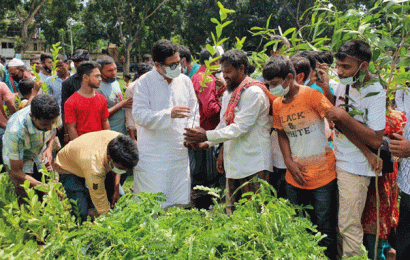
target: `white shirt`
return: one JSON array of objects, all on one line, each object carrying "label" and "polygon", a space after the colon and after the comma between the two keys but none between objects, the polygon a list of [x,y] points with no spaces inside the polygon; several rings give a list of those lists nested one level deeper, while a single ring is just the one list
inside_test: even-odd
[{"label": "white shirt", "polygon": [[[384,130],[386,122],[386,94],[381,84],[377,82],[367,87],[360,89],[360,92],[356,89],[350,86],[349,95],[353,101],[349,100],[348,104],[354,105],[358,110],[363,112],[368,111],[367,121],[358,114],[354,118],[359,121],[366,124],[366,126],[375,131]],[[335,132],[334,147],[336,159],[336,166],[350,173],[365,176],[375,176],[375,173],[371,170],[371,166],[361,151],[352,143],[348,140],[346,136],[336,130]],[[336,88],[335,94],[336,98],[336,107],[344,103],[346,86],[339,83]],[[368,94],[373,92],[377,92],[380,94],[368,97],[364,97]]]},{"label": "white shirt", "polygon": [[399,89],[396,91],[395,98],[397,106],[397,110],[406,113],[406,116],[410,115],[409,114],[410,108],[410,89],[402,90],[403,89]]},{"label": "white shirt", "polygon": [[234,179],[242,179],[263,170],[272,171],[272,149],[270,135],[271,124],[269,118],[269,112],[270,106],[268,98],[259,86],[251,86],[242,93],[239,103],[235,109],[235,118],[233,123],[227,126],[223,118],[223,116],[226,110],[232,93],[225,92],[222,99],[221,120],[216,129],[206,132],[207,138],[211,145],[224,142],[224,166],[227,178]]},{"label": "white shirt", "polygon": [[[135,170],[134,183],[134,189],[136,193],[142,192],[162,192],[166,194],[168,198],[163,207],[179,204],[188,204],[190,200],[190,192],[191,188],[188,152],[187,148],[183,146],[185,127],[199,126],[199,118],[197,97],[194,90],[192,82],[189,77],[182,75],[172,80],[170,84],[161,76],[155,68],[153,70],[145,74],[139,78],[134,89],[133,106],[132,111],[135,121],[139,126],[137,129],[139,157],[139,162]],[[190,107],[192,112],[188,118],[171,118],[171,110],[177,106],[186,106]]]}]

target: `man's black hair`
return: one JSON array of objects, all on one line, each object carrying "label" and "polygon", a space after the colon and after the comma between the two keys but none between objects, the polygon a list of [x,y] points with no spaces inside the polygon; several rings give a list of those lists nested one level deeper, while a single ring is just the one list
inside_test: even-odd
[{"label": "man's black hair", "polygon": [[139,160],[139,156],[137,147],[133,140],[129,137],[121,134],[109,142],[107,149],[108,154],[114,162],[128,169],[130,169],[136,166]]},{"label": "man's black hair", "polygon": [[37,119],[51,120],[57,118],[60,114],[60,109],[56,99],[51,95],[50,95],[41,94],[34,97],[31,103],[31,114]]},{"label": "man's black hair", "polygon": [[294,55],[292,56],[299,56],[307,58],[309,61],[311,69],[314,70],[316,69],[316,59],[314,54],[313,51],[309,51],[305,50],[306,51],[301,51],[297,53]]},{"label": "man's black hair", "polygon": [[68,60],[67,56],[64,54],[58,54],[57,59],[58,60],[60,60],[64,62],[67,62]]},{"label": "man's black hair", "polygon": [[144,54],[143,57],[143,62],[149,62],[152,57],[150,54]]},{"label": "man's black hair", "polygon": [[4,62],[5,63],[6,62],[6,58],[4,56],[0,55],[0,62]]},{"label": "man's black hair", "polygon": [[291,56],[290,58],[290,62],[291,61],[296,73],[296,75],[299,74],[303,72],[304,74],[303,82],[304,81],[306,81],[308,79],[310,72],[311,69],[309,61],[306,57],[298,56]]},{"label": "man's black hair", "polygon": [[97,61],[97,62],[100,66],[101,70],[103,69],[105,65],[108,65],[116,62],[114,60],[111,56],[105,55],[103,56],[98,58]]},{"label": "man's black hair", "polygon": [[164,63],[167,58],[172,56],[176,53],[178,52],[178,48],[174,43],[169,40],[166,39],[162,39],[158,41],[153,45],[152,56],[154,62],[163,63]]},{"label": "man's black hair", "polygon": [[246,53],[244,51],[237,49],[231,49],[223,54],[220,60],[220,64],[227,63],[228,63],[232,65],[235,69],[239,69],[240,65],[244,65],[245,73],[246,74],[247,74],[250,66]]},{"label": "man's black hair", "polygon": [[218,52],[217,51],[213,57],[210,52],[205,48],[201,50],[200,54],[200,58],[199,60],[201,65],[205,65],[205,61],[210,59],[211,57],[213,58],[218,57],[220,56]]},{"label": "man's black hair", "polygon": [[40,57],[36,55],[36,56],[31,57],[29,60],[31,62],[34,60],[40,60]]},{"label": "man's black hair", "polygon": [[23,96],[27,95],[31,93],[35,83],[34,80],[27,78],[23,79],[21,79],[18,83],[19,92],[20,92],[22,96]]},{"label": "man's black hair", "polygon": [[127,78],[130,80],[131,78],[131,76],[127,74],[122,77]]},{"label": "man's black hair", "polygon": [[146,62],[138,64],[137,68],[137,72],[139,76],[141,76],[146,73],[152,70],[152,69],[154,65],[152,62]]},{"label": "man's black hair", "polygon": [[81,80],[82,80],[84,74],[89,75],[90,75],[93,70],[97,68],[98,68],[99,70],[100,66],[98,63],[91,61],[84,61],[80,63],[77,68],[77,73]]},{"label": "man's black hair", "polygon": [[88,61],[89,59],[89,54],[88,50],[82,49],[77,49],[74,53],[71,59],[72,59],[73,62],[75,62]]},{"label": "man's black hair", "polygon": [[317,52],[316,55],[317,60],[321,63],[325,63],[329,66],[331,66],[333,64],[333,60],[334,60],[332,52],[328,51],[323,51],[321,52]]},{"label": "man's black hair", "polygon": [[271,56],[270,51],[275,49],[273,49],[277,41],[277,46],[276,51],[279,50],[281,50],[282,47],[286,45],[289,49],[290,48],[290,44],[288,40],[284,37],[278,35],[274,35],[270,37],[270,41],[275,41],[275,43],[269,46],[270,47],[266,50],[266,54],[269,56]]},{"label": "man's black hair", "polygon": [[293,75],[295,78],[296,74],[296,73],[292,63],[289,58],[282,55],[276,55],[272,57],[268,60],[268,62],[264,65],[263,72],[263,77],[265,81],[270,81],[275,78],[278,77],[284,80],[289,73]]},{"label": "man's black hair", "polygon": [[353,57],[359,60],[358,62],[361,61],[365,61],[370,62],[372,57],[372,53],[371,48],[369,44],[361,40],[353,39],[355,40],[350,40],[344,43],[339,49],[335,55],[335,58],[342,61],[348,56]]},{"label": "man's black hair", "polygon": [[42,53],[40,56],[40,60],[43,64],[47,59],[51,59],[52,61],[53,57],[51,53]]},{"label": "man's black hair", "polygon": [[189,63],[193,62],[192,61],[192,55],[190,51],[186,46],[180,45],[178,47],[178,51],[181,59],[184,58],[186,58],[186,61]]}]

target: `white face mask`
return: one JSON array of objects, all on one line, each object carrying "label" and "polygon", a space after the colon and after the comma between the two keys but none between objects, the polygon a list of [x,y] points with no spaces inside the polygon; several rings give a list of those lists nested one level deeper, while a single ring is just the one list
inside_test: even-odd
[{"label": "white face mask", "polygon": [[357,74],[360,70],[361,68],[361,64],[360,64],[358,69],[354,75],[350,77],[346,78],[339,78],[340,83],[344,85],[354,85],[352,84],[356,83],[356,78],[355,78]]},{"label": "white face mask", "polygon": [[282,84],[279,85],[273,88],[270,88],[270,91],[274,96],[278,97],[282,97],[286,95],[289,91],[289,85],[287,88],[283,88]]},{"label": "white face mask", "polygon": [[120,174],[120,175],[125,173],[128,171],[126,170],[121,169],[114,167],[111,169],[114,173],[119,174]]},{"label": "white face mask", "polygon": [[174,69],[172,70],[169,66],[165,67],[166,73],[165,72],[165,77],[173,79],[178,77],[181,73],[181,65],[179,65]]}]

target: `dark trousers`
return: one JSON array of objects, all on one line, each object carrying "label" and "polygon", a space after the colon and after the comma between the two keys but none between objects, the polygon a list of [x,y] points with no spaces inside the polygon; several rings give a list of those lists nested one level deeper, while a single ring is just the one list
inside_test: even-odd
[{"label": "dark trousers", "polygon": [[[66,192],[67,197],[77,202],[79,209],[80,216],[83,221],[87,219],[88,211],[89,209],[94,208],[88,189],[85,184],[85,179],[77,176],[73,174],[60,174],[60,180]],[[109,172],[106,177],[105,182],[105,187],[107,194],[108,201],[111,203],[112,201],[112,197],[114,193],[114,178],[112,172]]]},{"label": "dark trousers", "polygon": [[287,183],[286,189],[287,197],[292,204],[297,205],[312,205],[314,210],[307,210],[311,218],[313,224],[317,225],[317,230],[323,234],[328,235],[320,241],[319,245],[326,247],[325,254],[329,259],[335,259],[336,255],[336,237],[337,215],[337,203],[336,199],[337,189],[337,182],[334,180],[328,184],[319,188],[311,190],[306,190],[297,188]]},{"label": "dark trousers", "polygon": [[399,211],[400,212],[399,221],[397,229],[396,244],[396,248],[397,255],[396,259],[399,260],[410,259],[410,195],[403,192],[399,194],[401,195]]},{"label": "dark trousers", "polygon": [[286,169],[282,169],[274,167],[273,169],[273,173],[271,173],[269,178],[269,182],[277,192],[277,197],[280,198],[286,198],[286,188],[287,184],[285,179],[286,173]]}]

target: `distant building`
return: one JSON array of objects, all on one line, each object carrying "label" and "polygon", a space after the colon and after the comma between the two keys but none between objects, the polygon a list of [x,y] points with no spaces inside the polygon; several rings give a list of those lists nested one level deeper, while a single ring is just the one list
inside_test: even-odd
[{"label": "distant building", "polygon": [[[21,36],[21,29],[19,24],[11,22],[9,25],[5,35],[5,37],[0,38],[0,55],[4,56],[8,59],[14,58],[16,53],[17,37]],[[39,28],[30,41],[28,46],[22,58],[24,60],[29,60],[32,56],[39,55],[43,52],[45,52],[45,45],[39,38]]]}]

